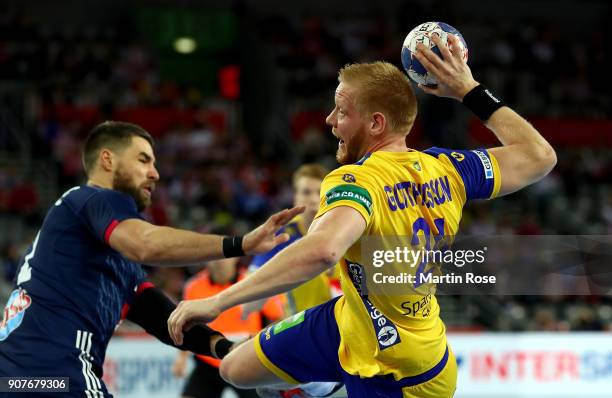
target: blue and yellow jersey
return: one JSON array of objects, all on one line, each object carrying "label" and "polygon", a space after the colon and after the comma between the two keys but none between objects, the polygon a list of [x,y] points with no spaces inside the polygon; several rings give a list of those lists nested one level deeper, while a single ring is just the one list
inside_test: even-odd
[{"label": "blue and yellow jersey", "polygon": [[[318,276],[290,291],[285,294],[285,316],[292,315],[325,302],[332,298],[331,292],[330,279],[327,273],[323,273]],[[275,247],[275,248],[268,252],[254,257],[249,267],[249,271],[253,271],[261,267],[279,252],[305,235],[306,231],[302,220],[302,216],[298,215],[277,233],[287,233],[291,237],[288,241]]]},{"label": "blue and yellow jersey", "polygon": [[[334,310],[341,337],[338,353],[341,365],[347,373],[364,377],[391,374],[397,379],[420,374],[436,365],[446,352],[445,326],[439,316],[439,308],[435,295],[435,285],[428,283],[412,286],[400,294],[387,294],[382,290],[368,291],[364,278],[375,271],[371,258],[362,258],[361,245],[367,238],[401,236],[418,237],[417,242],[425,243],[430,238],[445,236],[452,237],[457,233],[463,207],[467,200],[493,198],[499,193],[500,175],[496,159],[484,149],[469,151],[432,148],[425,151],[390,152],[378,151],[367,155],[355,164],[343,166],[331,172],[322,183],[320,208],[316,218],[339,206],[348,206],[359,212],[367,225],[362,237],[345,254],[340,262],[343,296],[336,304]],[[431,272],[435,265],[423,264],[418,267],[406,268],[406,273]]]}]

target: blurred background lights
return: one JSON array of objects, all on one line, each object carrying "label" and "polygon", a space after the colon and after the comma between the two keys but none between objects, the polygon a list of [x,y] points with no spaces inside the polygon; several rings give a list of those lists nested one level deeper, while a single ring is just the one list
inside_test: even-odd
[{"label": "blurred background lights", "polygon": [[174,44],[174,48],[178,53],[183,54],[189,54],[194,52],[197,46],[196,42],[193,38],[189,37],[180,37],[175,40]]}]

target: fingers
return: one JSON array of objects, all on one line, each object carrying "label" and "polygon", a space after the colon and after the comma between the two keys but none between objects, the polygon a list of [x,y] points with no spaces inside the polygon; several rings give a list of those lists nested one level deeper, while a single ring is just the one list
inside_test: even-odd
[{"label": "fingers", "polygon": [[448,39],[450,51],[452,55],[453,58],[461,62],[465,62],[465,55],[462,49],[462,46],[459,38],[456,36],[452,34],[448,34]]},{"label": "fingers", "polygon": [[180,302],[176,309],[172,312],[168,319],[168,332],[175,345],[181,346],[183,342],[183,335],[182,331],[184,322],[185,322],[183,314],[184,314],[184,302]]},{"label": "fingers", "polygon": [[443,60],[429,49],[423,45],[419,43],[417,46],[417,50],[414,54],[426,70],[436,76],[440,74],[439,68],[443,67]]},{"label": "fingers", "polygon": [[169,333],[170,338],[174,341],[173,333],[172,333],[175,314],[178,308],[178,305],[173,312],[172,312],[168,318],[167,323],[168,335]]},{"label": "fingers", "polygon": [[299,214],[303,213],[305,209],[304,205],[298,207],[294,207],[290,209],[286,209],[273,215],[269,220],[271,221],[276,228],[282,226],[286,224]]},{"label": "fingers", "polygon": [[[446,44],[441,42],[443,41],[441,39],[437,34],[432,36],[432,40],[436,45],[440,51],[441,54],[444,61],[448,62],[452,62],[453,58],[453,56],[449,48]],[[450,38],[452,35],[449,34],[447,37]]]},{"label": "fingers", "polygon": [[431,36],[432,42],[436,45],[440,52],[442,58],[436,54],[430,49],[421,44],[418,45],[416,54],[417,58],[429,73],[435,76],[439,82],[444,73],[448,73],[458,66],[455,61],[463,62],[462,52],[460,50],[460,46],[456,37],[450,34],[448,35],[449,45],[453,46],[452,49],[443,42],[439,35],[435,34]]},{"label": "fingers", "polygon": [[275,235],[274,242],[275,246],[286,242],[290,239],[290,235],[286,233],[283,233],[276,236]]},{"label": "fingers", "polygon": [[289,209],[287,214],[288,218],[287,222],[294,218],[296,216],[304,212],[305,210],[305,206],[297,206],[290,209]]},{"label": "fingers", "polygon": [[279,216],[274,220],[275,227],[277,227],[285,224],[289,221],[290,221],[292,217],[290,217],[288,208],[280,212],[276,214]]}]

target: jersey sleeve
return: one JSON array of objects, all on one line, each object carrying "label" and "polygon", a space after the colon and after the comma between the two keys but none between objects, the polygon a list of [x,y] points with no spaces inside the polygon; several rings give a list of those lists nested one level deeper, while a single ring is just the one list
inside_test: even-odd
[{"label": "jersey sleeve", "polygon": [[320,217],[332,209],[342,206],[347,206],[352,208],[359,212],[366,222],[366,226],[370,224],[373,208],[373,201],[364,178],[361,177],[351,170],[343,170],[343,168],[339,168],[327,175],[321,185],[321,198],[318,212],[314,218]]},{"label": "jersey sleeve", "polygon": [[86,223],[94,233],[98,239],[107,243],[114,228],[122,221],[127,219],[136,218],[142,219],[136,208],[134,200],[125,194],[116,191],[108,190],[104,190],[96,193],[89,198],[81,210],[81,215],[84,219]]},{"label": "jersey sleeve", "polygon": [[454,168],[460,176],[464,184],[466,195],[466,200],[477,199],[490,199],[494,198],[498,195],[501,181],[499,167],[496,158],[485,149],[467,150],[457,150],[433,147],[424,151],[425,153],[440,159],[446,159]]}]

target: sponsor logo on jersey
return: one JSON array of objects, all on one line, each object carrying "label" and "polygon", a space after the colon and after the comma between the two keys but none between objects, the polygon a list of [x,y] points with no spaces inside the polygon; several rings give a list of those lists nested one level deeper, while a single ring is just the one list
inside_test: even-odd
[{"label": "sponsor logo on jersey", "polygon": [[3,319],[0,325],[0,341],[4,340],[16,329],[21,325],[26,310],[31,304],[32,300],[31,298],[24,289],[19,288],[12,292],[4,309]]},{"label": "sponsor logo on jersey", "polygon": [[413,168],[418,171],[422,171],[422,169],[418,161],[415,161],[413,164]]},{"label": "sponsor logo on jersey", "polygon": [[379,345],[379,349],[383,350],[401,342],[398,331],[395,325],[375,307],[368,297],[362,296],[362,298],[373,324]]},{"label": "sponsor logo on jersey", "polygon": [[382,327],[378,333],[378,340],[380,345],[387,347],[393,345],[396,341],[398,337],[398,332],[394,327],[390,326]]},{"label": "sponsor logo on jersey", "polygon": [[488,179],[492,179],[493,177],[493,171],[491,162],[489,158],[484,152],[477,150],[473,150],[472,152],[476,154],[479,158],[483,166],[485,173],[485,178]]},{"label": "sponsor logo on jersey", "polygon": [[350,277],[352,282],[356,289],[359,295],[367,295],[366,287],[364,284],[364,279],[363,268],[360,264],[352,263],[347,261],[348,269],[348,273]]},{"label": "sponsor logo on jersey", "polygon": [[347,261],[347,269],[352,282],[360,296],[371,319],[379,345],[379,349],[383,350],[396,344],[401,342],[397,328],[392,322],[377,309],[367,296],[366,287],[364,283],[364,269],[362,265],[350,262]]},{"label": "sponsor logo on jersey", "polygon": [[342,176],[343,181],[347,182],[348,183],[356,183],[356,178],[353,174],[347,173]]},{"label": "sponsor logo on jersey", "polygon": [[463,154],[456,152],[451,152],[451,156],[456,159],[456,160],[460,162],[464,160],[465,156]]},{"label": "sponsor logo on jersey", "polygon": [[362,206],[367,212],[369,216],[372,212],[372,200],[367,190],[361,187],[354,185],[339,185],[329,190],[326,194],[326,204],[330,205],[338,201],[342,201],[346,200],[354,202]]}]

